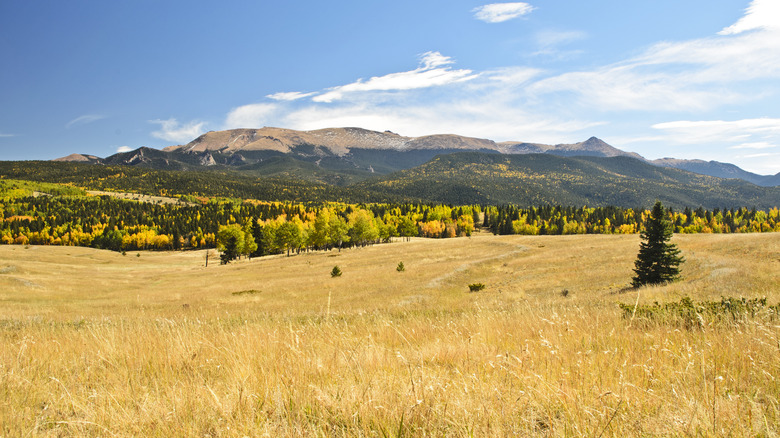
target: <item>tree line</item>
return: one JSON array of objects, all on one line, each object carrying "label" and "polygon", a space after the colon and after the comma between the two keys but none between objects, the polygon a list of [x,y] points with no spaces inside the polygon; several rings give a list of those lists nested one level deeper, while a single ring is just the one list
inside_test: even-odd
[{"label": "tree line", "polygon": [[119,199],[107,196],[28,196],[0,198],[0,244],[63,245],[88,246],[119,251],[124,250],[214,248],[217,243],[217,233],[226,226],[239,227],[243,236],[252,236],[258,248],[245,247],[240,254],[257,255],[299,252],[303,250],[340,248],[386,242],[393,237],[453,237],[471,234],[474,228],[474,216],[479,214],[479,206],[454,207],[428,204],[361,204],[269,202],[216,199],[203,203],[160,204]]},{"label": "tree line", "polygon": [[[595,208],[579,207],[546,206],[525,208],[510,205],[485,207],[482,226],[495,234],[551,235],[572,234],[632,234],[644,231],[646,219],[650,215],[650,210],[613,207],[599,207]],[[668,207],[664,211],[665,219],[669,221],[675,233],[736,233],[780,231],[780,210],[776,208],[765,211],[755,209],[741,208],[707,210],[701,207],[694,209],[687,207],[680,212]]]},{"label": "tree line", "polygon": [[[170,250],[217,247],[219,232],[229,226],[238,241],[236,255],[258,256],[272,254],[290,254],[313,250],[326,250],[388,242],[394,237],[446,238],[468,236],[481,227],[497,234],[605,234],[642,232],[649,210],[613,207],[577,207],[545,206],[525,208],[509,205],[497,206],[425,204],[421,203],[373,204],[269,202],[215,199],[200,203],[157,204],[100,196],[0,197],[0,244],[64,245],[88,246],[119,251],[155,249]],[[747,208],[714,210],[684,208],[681,212],[666,208],[664,214],[678,233],[720,233],[780,231],[780,209],[765,211]]]}]

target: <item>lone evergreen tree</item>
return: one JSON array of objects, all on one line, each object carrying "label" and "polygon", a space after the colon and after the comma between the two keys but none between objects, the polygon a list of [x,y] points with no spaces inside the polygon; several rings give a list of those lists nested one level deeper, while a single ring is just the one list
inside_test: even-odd
[{"label": "lone evergreen tree", "polygon": [[217,244],[217,249],[223,253],[220,256],[221,264],[226,264],[237,258],[244,244],[244,236],[241,230],[241,228],[235,225],[229,226],[221,226],[218,231],[216,238]]},{"label": "lone evergreen tree", "polygon": [[641,234],[641,238],[646,241],[641,243],[634,270],[636,274],[632,282],[633,288],[648,284],[657,284],[675,280],[679,277],[679,265],[685,260],[679,255],[680,251],[676,245],[667,243],[673,235],[672,224],[664,217],[664,209],[661,202],[657,201],[645,223],[645,229]]}]

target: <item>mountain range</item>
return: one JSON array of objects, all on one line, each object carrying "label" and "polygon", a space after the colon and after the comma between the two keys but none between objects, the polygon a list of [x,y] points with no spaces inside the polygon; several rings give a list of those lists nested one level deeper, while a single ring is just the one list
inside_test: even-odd
[{"label": "mountain range", "polygon": [[185,145],[170,146],[160,150],[144,147],[102,158],[91,155],[74,154],[54,160],[117,165],[135,165],[158,169],[190,170],[214,166],[255,172],[262,175],[279,173],[304,179],[343,185],[356,182],[375,174],[386,174],[419,166],[438,155],[466,151],[514,155],[521,154],[547,154],[568,157],[580,156],[603,157],[629,157],[662,167],[669,167],[720,178],[737,178],[759,186],[770,187],[780,185],[780,175],[760,175],[746,171],[732,164],[712,161],[665,158],[654,160],[647,160],[638,154],[618,149],[595,137],[577,143],[552,145],[522,142],[495,142],[491,140],[447,134],[407,137],[388,131],[380,132],[357,128],[332,128],[309,131],[299,131],[280,128],[267,127],[259,129],[238,129],[208,132]]},{"label": "mountain range", "polygon": [[646,207],[658,200],[675,208],[693,207],[724,208],[750,207],[769,209],[780,206],[780,175],[764,176],[753,174],[728,163],[667,159],[649,161],[637,154],[620,150],[594,137],[578,143],[549,145],[536,143],[502,142],[452,135],[405,137],[388,131],[379,132],[356,128],[335,128],[312,131],[299,131],[277,128],[263,128],[207,132],[188,144],[167,147],[162,150],[144,147],[103,158],[76,154],[55,161],[41,162],[0,162],[0,177],[70,183],[99,190],[115,190],[154,194],[188,194],[207,197],[220,196],[271,200],[377,202],[416,202],[458,204],[572,205]]}]

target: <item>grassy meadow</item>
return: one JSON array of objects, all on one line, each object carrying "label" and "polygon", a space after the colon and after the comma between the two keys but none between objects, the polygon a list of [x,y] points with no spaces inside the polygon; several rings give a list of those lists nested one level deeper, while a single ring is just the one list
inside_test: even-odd
[{"label": "grassy meadow", "polygon": [[[121,253],[74,247],[0,246],[0,436],[510,436],[779,436],[780,428],[780,320],[766,311],[731,322],[705,320],[691,329],[675,322],[624,318],[618,303],[636,305],[672,302],[687,296],[695,301],[765,297],[774,305],[780,302],[780,234],[676,235],[672,241],[684,251],[683,281],[662,286],[628,289],[640,240],[638,235],[496,236],[480,233],[472,237],[436,240],[420,239],[357,249],[259,258],[220,266],[214,250],[205,268],[206,251]],[[471,294],[468,284],[484,282],[486,289]],[[331,279],[330,270],[338,264],[344,275]],[[406,270],[395,270],[402,260]]]}]

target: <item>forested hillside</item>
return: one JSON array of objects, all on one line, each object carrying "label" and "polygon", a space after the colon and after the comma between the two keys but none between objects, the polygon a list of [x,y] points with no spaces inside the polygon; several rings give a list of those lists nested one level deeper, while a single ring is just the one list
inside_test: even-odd
[{"label": "forested hillside", "polygon": [[418,167],[366,179],[353,168],[338,171],[322,169],[314,164],[287,157],[277,157],[264,164],[266,171],[275,166],[271,176],[259,176],[252,165],[240,170],[211,169],[207,170],[156,170],[133,166],[58,162],[0,162],[0,177],[69,184],[89,189],[128,192],[167,196],[187,195],[280,201],[317,202],[332,201],[352,203],[369,202],[422,202],[461,205],[468,204],[537,206],[544,205],[573,205],[639,207],[650,205],[657,200],[676,208],[748,208],[768,209],[780,205],[780,187],[761,187],[739,180],[715,178],[671,168],[657,167],[629,157],[563,157],[547,154],[507,155],[491,153],[463,152],[438,156]]},{"label": "forested hillside", "polygon": [[0,178],[67,184],[88,189],[137,193],[162,196],[179,196],[183,195],[281,201],[320,202],[326,201],[351,202],[394,202],[414,199],[403,195],[375,193],[360,187],[348,187],[307,181],[292,177],[258,177],[249,173],[216,169],[193,171],[169,170],[158,170],[129,166],[98,165],[83,163],[40,161],[0,162]]},{"label": "forested hillside", "polygon": [[657,167],[629,157],[560,157],[548,154],[502,155],[465,152],[440,156],[421,166],[354,185],[366,191],[410,196],[452,204],[513,204],[525,206],[554,205],[577,205],[638,207],[650,205],[660,199],[664,204],[678,208],[702,206],[709,209],[747,206],[767,209],[780,205],[780,187],[759,187],[743,181],[722,179],[700,175],[676,169]]}]

